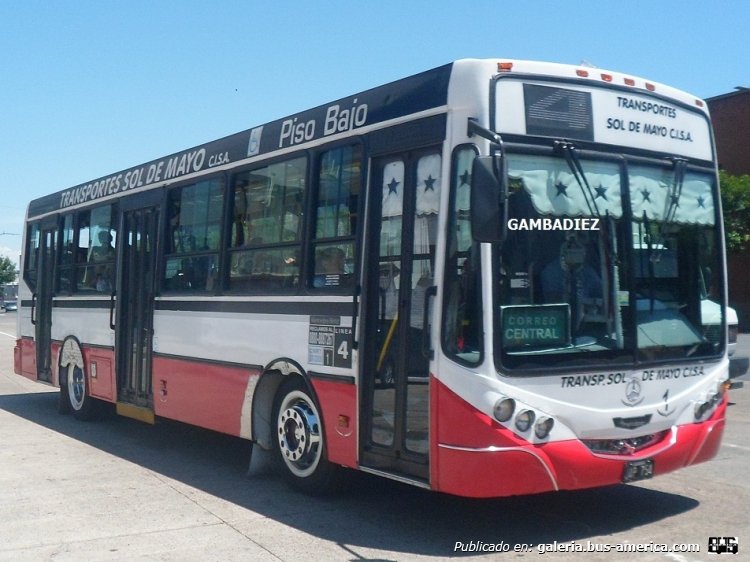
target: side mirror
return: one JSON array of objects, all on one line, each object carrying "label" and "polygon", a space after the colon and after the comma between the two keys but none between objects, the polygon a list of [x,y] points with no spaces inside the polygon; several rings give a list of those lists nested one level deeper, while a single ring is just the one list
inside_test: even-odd
[{"label": "side mirror", "polygon": [[472,168],[472,181],[470,201],[471,227],[473,239],[478,242],[501,242],[505,240],[507,233],[507,177],[502,156],[485,156],[475,158]]}]

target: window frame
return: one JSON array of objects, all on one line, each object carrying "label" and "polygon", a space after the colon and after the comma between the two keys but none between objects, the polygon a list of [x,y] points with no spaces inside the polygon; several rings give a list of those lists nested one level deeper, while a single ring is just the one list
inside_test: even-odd
[{"label": "window frame", "polygon": [[[235,169],[229,174],[225,189],[226,194],[223,235],[224,239],[221,250],[223,257],[223,270],[220,274],[221,286],[224,293],[231,295],[257,295],[270,294],[291,295],[298,294],[303,284],[305,256],[307,244],[306,229],[307,213],[310,188],[310,151],[305,150],[273,158],[262,160]],[[291,162],[297,160],[304,161],[304,171],[301,176],[304,183],[299,204],[300,213],[296,239],[287,241],[282,240],[252,244],[248,243],[238,246],[233,245],[234,227],[234,210],[237,184],[240,179],[256,171]],[[272,254],[286,250],[296,249],[296,257],[292,262],[285,265],[296,265],[296,273],[288,277],[297,281],[288,285],[282,277],[282,282],[277,286],[263,275],[271,272],[249,272],[244,281],[246,286],[238,286],[242,282],[237,275],[234,288],[232,274],[234,257],[243,254],[261,253]],[[282,204],[282,219],[285,209]],[[253,275],[257,276],[255,280],[251,279]]]},{"label": "window frame", "polygon": [[[157,295],[211,295],[216,294],[222,290],[222,281],[221,270],[224,257],[225,231],[228,176],[224,173],[219,173],[172,185],[165,189],[159,205],[162,210],[162,216],[163,226],[159,230],[163,239],[157,246],[158,257],[157,276]],[[209,184],[209,191],[213,182],[218,182],[221,201],[217,226],[218,240],[215,248],[202,250],[176,252],[172,250],[172,240],[173,235],[171,221],[172,194],[180,192],[180,206],[182,206],[182,191],[203,183]],[[196,259],[214,257],[213,266],[209,266],[207,273],[206,288],[198,289],[192,287],[183,289],[170,287],[167,277],[169,259]],[[209,286],[210,267],[215,267],[215,272],[213,276],[213,284]],[[206,222],[203,227],[208,231],[208,226],[213,223]]]},{"label": "window frame", "polygon": [[[24,251],[23,278],[33,293],[35,293],[38,281],[41,242],[42,220],[36,220],[26,224],[26,238]],[[34,255],[33,266],[30,265],[29,256]],[[31,250],[34,239],[37,242],[33,252]],[[31,234],[35,231],[35,235]]]},{"label": "window frame", "polygon": [[[118,217],[118,206],[116,200],[94,205],[62,213],[57,216],[58,224],[57,228],[59,241],[55,258],[54,289],[54,295],[75,296],[73,295],[85,296],[108,295],[113,291],[116,284],[117,266],[117,240],[115,236],[114,253],[113,258],[94,263],[88,259],[89,252],[93,246],[87,248],[86,259],[81,259],[79,249],[81,222],[81,217],[86,213],[92,214],[95,210],[110,207],[108,232],[119,232]],[[81,288],[78,283],[79,272],[96,267],[111,267],[110,289],[105,291],[92,288],[90,290]],[[72,251],[70,263],[64,263],[63,258],[65,250],[64,234],[66,229],[65,222],[69,216],[71,220],[72,236],[70,240]],[[64,289],[62,285],[62,276],[67,271],[70,276],[69,281],[70,285],[68,289]],[[30,227],[34,224],[41,223],[31,223]]]},{"label": "window frame", "polygon": [[[447,211],[448,215],[446,220],[444,268],[442,278],[443,292],[442,313],[440,341],[443,353],[447,357],[459,364],[468,367],[475,368],[484,363],[487,353],[487,344],[483,327],[485,312],[480,301],[478,318],[479,354],[475,362],[461,357],[459,352],[452,349],[449,340],[452,334],[448,325],[449,318],[448,312],[452,291],[447,289],[461,279],[456,272],[455,278],[451,278],[451,260],[457,260],[461,252],[458,248],[458,238],[457,234],[458,216],[456,205],[459,184],[457,180],[459,176],[457,167],[459,154],[465,151],[472,151],[475,159],[481,153],[474,143],[464,143],[454,147],[451,156],[450,190]],[[482,285],[481,260],[480,258],[480,270],[475,272],[479,281],[478,296],[480,300],[484,298]],[[468,252],[471,253],[471,246],[478,244],[472,240]],[[452,243],[457,246],[454,252],[451,248]],[[469,190],[472,186],[469,179]],[[471,259],[467,255],[464,260]]]},{"label": "window frame", "polygon": [[[363,208],[367,187],[366,183],[368,162],[368,152],[360,137],[352,137],[339,142],[320,147],[313,153],[314,163],[311,170],[311,183],[312,187],[309,191],[309,202],[307,208],[307,224],[305,246],[307,253],[305,261],[304,284],[305,291],[315,294],[352,294],[358,283],[363,227]],[[358,152],[359,161],[358,190],[355,203],[348,211],[355,216],[355,226],[349,234],[343,235],[318,237],[318,215],[321,190],[321,177],[323,158],[330,153],[351,149],[353,154]],[[351,246],[351,256],[352,270],[346,273],[345,283],[316,286],[316,278],[320,277],[321,273],[316,273],[316,265],[319,248],[339,248],[347,244]],[[350,190],[348,198],[351,202],[352,194]]]}]

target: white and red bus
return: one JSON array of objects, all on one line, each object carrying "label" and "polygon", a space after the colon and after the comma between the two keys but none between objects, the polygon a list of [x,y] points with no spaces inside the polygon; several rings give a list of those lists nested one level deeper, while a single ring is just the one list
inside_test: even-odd
[{"label": "white and red bus", "polygon": [[165,417],[240,437],[275,453],[293,483],[310,490],[327,487],[345,466],[459,496],[492,497],[601,486],[647,478],[712,458],[718,450],[725,422],[728,374],[725,266],[715,151],[708,113],[702,100],[656,82],[598,69],[511,60],[462,60],[33,200],[28,207],[15,358],[16,373],[60,387],[60,410],[87,420],[108,402],[121,414],[147,421]]}]

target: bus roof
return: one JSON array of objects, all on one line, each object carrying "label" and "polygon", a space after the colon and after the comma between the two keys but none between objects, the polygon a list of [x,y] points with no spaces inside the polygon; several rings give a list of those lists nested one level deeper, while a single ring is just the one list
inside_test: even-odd
[{"label": "bus roof", "polygon": [[329,138],[354,130],[446,106],[452,63],[414,75],[310,109],[139,165],[36,199],[29,204],[28,217],[40,216],[73,206],[89,203],[125,192],[171,184],[191,174],[202,172],[276,152],[281,153],[318,139]]},{"label": "bus roof", "polygon": [[707,113],[705,103],[691,95],[665,85],[628,75],[590,67],[510,59],[464,59],[417,74],[255,127],[98,178],[33,200],[29,205],[27,218],[37,217],[137,190],[169,185],[191,174],[205,173],[275,152],[282,153],[312,141],[335,136],[403,117],[444,107],[448,102],[448,86],[453,69],[479,76],[492,76],[502,73],[562,78],[630,88],[651,95],[664,96]]},{"label": "bus roof", "polygon": [[703,100],[689,93],[664,84],[637,76],[590,66],[508,59],[498,59],[496,63],[497,71],[502,72],[556,77],[589,81],[595,84],[627,87],[645,94],[662,96],[699,110],[708,116],[708,108]]}]

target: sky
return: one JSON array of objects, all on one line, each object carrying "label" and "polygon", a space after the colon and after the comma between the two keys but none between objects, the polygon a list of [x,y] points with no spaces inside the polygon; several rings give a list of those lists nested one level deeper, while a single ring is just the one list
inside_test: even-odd
[{"label": "sky", "polygon": [[297,2],[288,1],[108,0],[36,1],[0,0],[0,254],[18,260],[26,206],[30,200],[461,58],[515,58],[588,65],[623,72],[668,84],[704,98],[731,92],[738,86],[750,86],[749,2],[738,0],[710,2],[690,0],[566,1],[474,0],[467,2],[408,0]]}]

